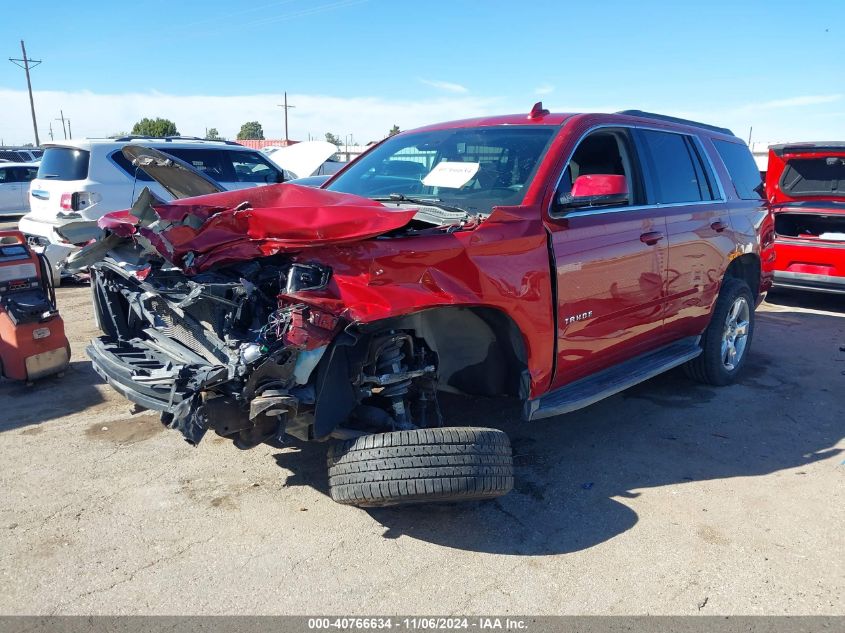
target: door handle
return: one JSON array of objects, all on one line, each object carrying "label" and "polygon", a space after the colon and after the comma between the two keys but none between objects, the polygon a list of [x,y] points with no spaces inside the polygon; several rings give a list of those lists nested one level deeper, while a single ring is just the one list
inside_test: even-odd
[{"label": "door handle", "polygon": [[727,229],[727,225],[723,222],[720,220],[716,220],[710,225],[713,230],[717,232],[721,232]]},{"label": "door handle", "polygon": [[654,231],[641,234],[640,241],[648,245],[655,245],[660,240],[664,239],[664,234],[658,231]]}]

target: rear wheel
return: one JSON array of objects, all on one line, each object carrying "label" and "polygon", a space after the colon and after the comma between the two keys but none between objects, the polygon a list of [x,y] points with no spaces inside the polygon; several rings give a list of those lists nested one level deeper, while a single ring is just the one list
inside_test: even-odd
[{"label": "rear wheel", "polygon": [[443,427],[390,432],[365,436],[330,447],[328,460],[330,495],[338,503],[363,507],[385,506],[412,503],[486,499],[504,495],[513,488],[513,467],[511,446],[506,434],[496,429],[460,427]]},{"label": "rear wheel", "polygon": [[754,330],[754,303],[751,291],[744,281],[734,278],[728,278],[724,281],[709,324],[702,336],[701,344],[703,353],[685,365],[687,375],[697,381],[712,385],[726,385],[733,382],[744,366]]}]

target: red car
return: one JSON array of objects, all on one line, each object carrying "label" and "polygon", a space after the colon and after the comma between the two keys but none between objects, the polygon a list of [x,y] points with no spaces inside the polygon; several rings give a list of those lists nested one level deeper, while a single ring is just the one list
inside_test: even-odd
[{"label": "red car", "polygon": [[681,364],[697,380],[720,386],[732,382],[745,364],[754,329],[754,310],[771,283],[771,221],[755,163],[746,145],[727,129],[636,111],[613,114],[551,114],[538,103],[529,113],[452,122],[401,133],[379,143],[317,190],[289,184],[221,194],[213,181],[173,157],[139,147],[126,148],[127,157],[178,196],[206,194],[162,204],[145,191],[131,209],[100,220],[106,237],[77,254],[74,266],[90,265],[97,322],[104,333],[87,349],[97,371],[130,401],[162,413],[162,420],[196,445],[209,429],[245,448],[269,439],[342,440],[328,451],[331,497],[342,503],[361,505],[495,497],[513,486],[512,458],[507,436],[498,430],[447,426],[437,405],[438,392],[521,398],[526,420],[539,420],[578,409]]},{"label": "red car", "polygon": [[841,293],[845,292],[845,142],[822,142],[775,145],[770,148],[768,169],[766,179],[766,194],[772,206],[775,218],[775,244],[774,281],[778,287]]}]

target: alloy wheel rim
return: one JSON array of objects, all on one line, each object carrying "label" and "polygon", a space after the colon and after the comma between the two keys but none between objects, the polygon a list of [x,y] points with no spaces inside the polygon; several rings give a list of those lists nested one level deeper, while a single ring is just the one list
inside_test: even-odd
[{"label": "alloy wheel rim", "polygon": [[747,345],[750,326],[750,307],[745,297],[738,297],[732,305],[726,317],[721,344],[721,360],[726,370],[734,371],[743,358]]}]

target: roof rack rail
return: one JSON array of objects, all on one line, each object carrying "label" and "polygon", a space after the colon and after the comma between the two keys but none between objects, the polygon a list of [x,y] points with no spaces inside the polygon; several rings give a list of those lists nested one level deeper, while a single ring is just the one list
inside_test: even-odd
[{"label": "roof rack rail", "polygon": [[193,141],[215,142],[230,145],[241,145],[234,141],[219,139],[206,139],[195,136],[165,136],[131,135],[122,136],[122,137],[111,139],[117,142],[124,142],[136,140],[162,140],[166,142]]},{"label": "roof rack rail", "polygon": [[654,113],[634,109],[620,111],[615,114],[618,114],[653,119],[676,123],[706,129],[715,132],[732,136],[736,136],[730,129],[711,125],[691,120]]}]

